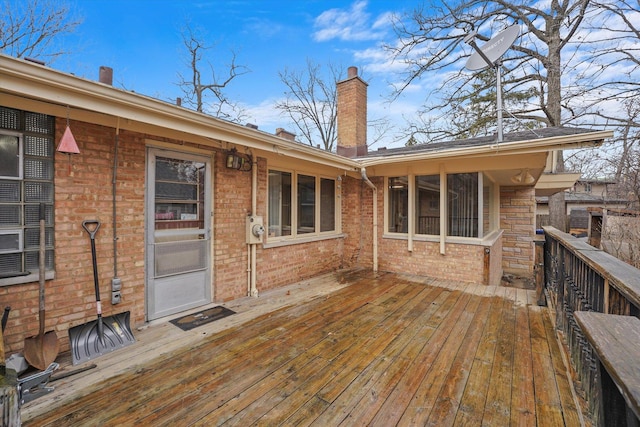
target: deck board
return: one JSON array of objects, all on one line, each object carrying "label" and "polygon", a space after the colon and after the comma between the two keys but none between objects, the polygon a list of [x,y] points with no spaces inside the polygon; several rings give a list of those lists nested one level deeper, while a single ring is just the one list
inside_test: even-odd
[{"label": "deck board", "polygon": [[23,407],[23,425],[157,425],[248,426],[252,425],[379,426],[404,425],[580,425],[582,420],[563,361],[563,354],[545,308],[535,306],[532,290],[458,283],[400,275],[357,273],[327,275],[269,295],[230,304],[239,313],[186,334],[165,323],[153,325],[137,334],[139,343],[94,361],[99,365],[95,371],[55,382],[56,391]]}]

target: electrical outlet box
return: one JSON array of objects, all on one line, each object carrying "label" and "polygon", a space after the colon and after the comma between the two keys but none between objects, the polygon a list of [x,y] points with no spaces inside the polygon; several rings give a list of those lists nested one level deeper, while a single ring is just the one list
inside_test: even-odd
[{"label": "electrical outlet box", "polygon": [[119,278],[112,278],[112,292],[120,291],[122,286],[121,279]]},{"label": "electrical outlet box", "polygon": [[260,216],[251,215],[247,217],[246,228],[247,244],[259,244],[263,242],[263,238],[265,231],[263,223],[263,218]]},{"label": "electrical outlet box", "polygon": [[111,301],[112,305],[115,305],[120,303],[122,298],[121,293],[120,291],[113,291],[111,297]]}]

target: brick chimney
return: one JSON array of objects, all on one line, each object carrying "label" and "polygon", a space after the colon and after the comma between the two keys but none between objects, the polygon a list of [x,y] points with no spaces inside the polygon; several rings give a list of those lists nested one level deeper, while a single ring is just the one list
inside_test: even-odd
[{"label": "brick chimney", "polygon": [[99,82],[104,84],[111,85],[113,84],[113,69],[110,67],[104,66],[100,66],[99,71]]},{"label": "brick chimney", "polygon": [[291,141],[295,141],[295,139],[296,135],[293,133],[288,131],[283,128],[277,128],[275,132],[275,135],[281,138],[283,138]]},{"label": "brick chimney", "polygon": [[348,78],[337,83],[337,121],[338,129],[337,154],[351,158],[367,155],[367,83],[362,80],[358,75],[358,68],[353,66],[348,68]]}]

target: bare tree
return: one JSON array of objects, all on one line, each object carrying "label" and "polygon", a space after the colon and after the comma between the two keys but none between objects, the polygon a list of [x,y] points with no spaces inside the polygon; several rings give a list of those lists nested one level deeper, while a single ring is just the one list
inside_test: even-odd
[{"label": "bare tree", "polygon": [[[577,35],[586,16],[592,13],[591,0],[570,0],[545,2],[531,6],[530,2],[499,0],[461,0],[443,5],[432,4],[416,10],[409,19],[394,21],[398,44],[386,46],[395,59],[407,64],[406,74],[396,89],[396,95],[424,77],[441,82],[428,96],[430,103],[421,112],[426,115],[456,116],[459,108],[481,97],[495,85],[495,79],[476,79],[476,75],[464,70],[464,60],[473,52],[463,41],[465,34],[477,28],[479,41],[486,41],[506,26],[519,23],[524,31],[502,60],[504,71],[503,87],[506,94],[519,92],[524,95],[520,100],[518,110],[509,111],[511,116],[527,126],[532,122],[545,126],[558,126],[575,117],[575,112],[562,87],[562,75],[575,74],[576,62],[563,61],[562,54],[566,52],[573,55],[576,49]],[[431,139],[439,139],[463,136],[471,131],[474,124],[472,119],[464,126],[451,127],[448,121],[439,120],[426,132]]]},{"label": "bare tree", "polygon": [[[230,62],[224,71],[224,78],[220,76],[211,62],[204,59],[205,52],[212,48],[204,43],[203,36],[187,25],[182,33],[183,42],[188,52],[188,59],[189,75],[186,77],[179,73],[179,85],[185,95],[185,102],[197,111],[207,113],[231,121],[240,122],[246,118],[246,114],[240,104],[229,99],[225,91],[231,82],[237,77],[250,71],[247,67],[236,63],[236,54],[232,50]],[[203,70],[208,67],[208,83],[203,82]],[[213,101],[207,103],[206,94],[213,95]]]},{"label": "bare tree", "polygon": [[619,259],[637,268],[640,268],[640,217],[637,213],[612,210],[607,212],[603,229],[601,245],[604,250]]},{"label": "bare tree", "polygon": [[[302,142],[311,146],[321,145],[324,150],[334,151],[337,141],[337,84],[344,76],[344,67],[330,64],[327,67],[328,71],[325,76],[320,65],[307,60],[307,68],[302,71],[294,71],[286,69],[279,73],[281,80],[287,89],[285,93],[286,99],[277,103],[275,107],[292,120],[294,126],[299,132],[299,138]],[[368,120],[367,126],[369,131],[367,145],[372,146],[382,141],[392,128],[391,124],[385,116]]]},{"label": "bare tree", "polygon": [[56,43],[61,37],[73,33],[82,20],[72,16],[69,5],[62,1],[56,0],[27,0],[10,2],[5,0],[2,6],[3,11],[0,15],[0,51],[8,55],[20,58],[30,57],[48,62],[62,55],[70,53]]},{"label": "bare tree", "polygon": [[343,68],[329,64],[327,76],[322,76],[322,67],[307,59],[307,68],[303,71],[294,71],[286,69],[279,73],[280,79],[287,89],[285,93],[285,100],[278,102],[275,107],[290,118],[299,132],[299,137],[303,143],[314,146],[319,142],[325,150],[330,151],[334,149],[337,139],[337,93],[336,84],[340,79],[343,73]]}]

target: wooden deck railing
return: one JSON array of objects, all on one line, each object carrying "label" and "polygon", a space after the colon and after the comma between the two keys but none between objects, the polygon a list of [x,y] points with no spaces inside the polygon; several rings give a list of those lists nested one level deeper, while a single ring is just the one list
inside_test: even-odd
[{"label": "wooden deck railing", "polygon": [[[569,350],[572,364],[576,371],[595,420],[602,420],[603,414],[607,409],[602,407],[601,362],[576,320],[574,313],[580,311],[640,317],[640,271],[610,255],[566,233],[561,232],[552,227],[545,227],[545,247],[544,252],[545,286],[549,302],[555,312],[556,328],[562,331]],[[640,363],[634,355],[631,362],[640,367]]]}]

